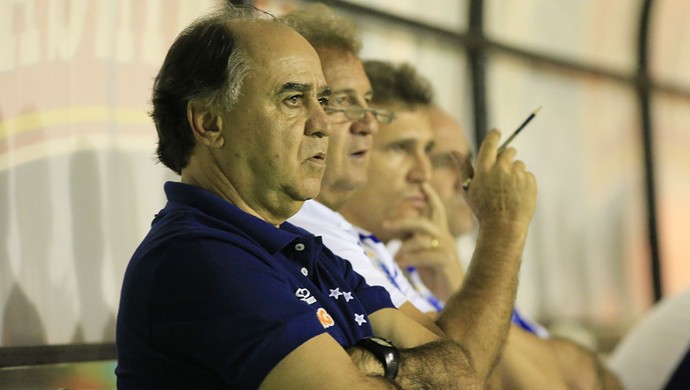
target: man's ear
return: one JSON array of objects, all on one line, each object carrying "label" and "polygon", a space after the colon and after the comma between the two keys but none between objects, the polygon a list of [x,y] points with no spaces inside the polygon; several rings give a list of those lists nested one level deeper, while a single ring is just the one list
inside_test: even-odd
[{"label": "man's ear", "polygon": [[187,105],[187,119],[197,143],[214,148],[219,148],[223,146],[224,142],[224,138],[222,134],[223,124],[222,117],[214,113],[203,105],[196,102],[190,101]]}]

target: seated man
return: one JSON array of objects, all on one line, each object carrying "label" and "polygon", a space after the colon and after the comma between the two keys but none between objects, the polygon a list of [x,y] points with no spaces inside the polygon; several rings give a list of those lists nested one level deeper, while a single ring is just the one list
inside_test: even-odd
[{"label": "seated man", "polygon": [[[465,200],[465,192],[462,187],[464,180],[473,174],[471,165],[472,151],[461,127],[451,116],[436,106],[429,106],[430,123],[434,134],[434,147],[429,157],[432,165],[432,176],[430,182],[439,199],[446,214],[448,232],[455,239],[457,252],[464,268],[468,267],[474,245],[472,241],[476,223],[471,210]],[[436,249],[428,247],[425,242],[419,243],[413,236],[429,222],[426,218],[414,218],[401,221],[399,235],[406,235],[410,238],[402,242],[397,240],[387,244],[390,252],[394,253],[396,263],[406,270],[407,277],[412,280],[414,288],[430,302],[434,303],[443,301],[458,288],[457,279],[463,276],[456,269],[456,262],[449,256],[439,256],[439,244]],[[542,338],[547,337],[548,333],[542,326],[526,319],[516,310],[513,315],[513,322],[518,326]]]},{"label": "seated man", "polygon": [[[268,389],[337,388],[483,388],[505,342],[524,238],[535,207],[536,186],[534,178],[510,153],[496,157],[499,133],[491,133],[478,152],[475,180],[470,196],[483,220],[505,239],[493,252],[501,260],[497,266],[477,259],[474,267],[482,271],[465,278],[466,294],[448,302],[449,307],[459,307],[438,322],[453,338],[429,330],[393,308],[388,294],[380,287],[369,287],[350,265],[323,246],[319,238],[285,221],[320,191],[331,128],[324,109],[330,96],[316,51],[298,33],[272,20],[261,19],[250,9],[229,7],[194,22],[173,42],[154,84],[152,116],[159,134],[158,155],[161,162],[182,176],[179,183],[165,183],[168,204],[155,217],[150,231],[130,260],[123,283],[117,327],[118,366],[116,370],[119,388],[263,388]],[[478,314],[460,322],[460,308]],[[496,202],[506,205],[506,209],[496,210]]]},{"label": "seated man", "polygon": [[[466,197],[462,184],[466,178],[461,173],[471,174],[472,169],[468,162],[469,150],[460,128],[442,112],[431,106],[429,100],[426,112],[430,120],[425,124],[412,116],[408,122],[398,121],[383,126],[374,138],[374,150],[369,169],[370,178],[375,173],[381,179],[369,181],[341,210],[348,220],[381,238],[385,244],[397,238],[403,242],[395,258],[405,266],[415,266],[419,273],[415,283],[424,290],[423,278],[441,300],[451,295],[462,285],[456,281],[462,278],[462,273],[456,271],[456,263],[451,256],[441,256],[440,248],[453,246],[446,243],[451,231],[457,234],[469,228],[469,221],[446,219],[444,211],[454,218],[467,216],[464,201]],[[529,333],[545,336],[544,330],[516,315],[499,370],[504,387],[533,388],[566,386],[590,388],[594,387],[617,388],[618,384],[615,377],[593,353],[567,340],[538,338]],[[410,100],[411,82],[410,69],[378,61],[367,61],[364,66],[374,89],[373,107],[380,109],[395,109]],[[430,130],[436,143],[426,157],[407,149],[396,167],[381,151],[385,145],[395,145],[415,137],[411,134],[422,133],[420,140],[427,139]],[[429,199],[425,207],[407,200],[415,187]],[[439,193],[428,187],[434,174],[438,176],[434,183]],[[453,168],[451,172],[444,172],[443,166]],[[451,160],[443,164],[445,154]]]}]

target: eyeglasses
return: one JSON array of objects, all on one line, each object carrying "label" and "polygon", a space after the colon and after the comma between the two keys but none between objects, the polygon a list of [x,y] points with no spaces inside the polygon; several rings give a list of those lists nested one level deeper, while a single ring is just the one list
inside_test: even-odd
[{"label": "eyeglasses", "polygon": [[341,108],[325,107],[325,110],[328,114],[340,112],[344,113],[347,118],[351,120],[359,120],[364,118],[367,112],[371,112],[375,116],[377,120],[381,123],[387,124],[392,122],[395,118],[395,112],[385,109],[377,109],[363,108],[355,104],[351,104],[346,108]]}]

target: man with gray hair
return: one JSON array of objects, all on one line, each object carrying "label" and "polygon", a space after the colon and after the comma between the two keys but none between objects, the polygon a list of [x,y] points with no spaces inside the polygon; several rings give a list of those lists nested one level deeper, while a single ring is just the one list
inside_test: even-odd
[{"label": "man with gray hair", "polygon": [[[133,255],[124,277],[117,323],[118,388],[230,388],[297,389],[327,387],[336,389],[415,388],[482,388],[500,347],[484,352],[431,331],[394,309],[386,290],[366,284],[347,262],[333,254],[318,238],[286,221],[308,200],[319,195],[333,121],[324,110],[331,95],[317,54],[304,38],[286,26],[230,7],[195,22],[180,34],[170,48],[154,84],[152,113],[159,137],[158,155],[163,164],[181,175],[180,182],[165,183],[167,205],[155,216],[151,229]],[[504,234],[514,238],[513,245],[501,253],[506,265],[487,270],[484,276],[505,287],[508,295],[495,298],[511,301],[515,291],[501,278],[516,271],[523,238],[534,209],[535,185],[533,176],[511,157],[495,158],[499,139],[496,133],[479,149],[475,193],[519,193],[499,200],[512,211],[502,216]],[[362,109],[336,109],[349,121],[386,112]],[[481,301],[495,294],[479,290],[474,291]],[[503,333],[502,326],[485,325],[492,332]],[[462,301],[472,308],[473,296]],[[443,324],[453,327],[453,317]],[[488,203],[482,210],[494,208]]]}]

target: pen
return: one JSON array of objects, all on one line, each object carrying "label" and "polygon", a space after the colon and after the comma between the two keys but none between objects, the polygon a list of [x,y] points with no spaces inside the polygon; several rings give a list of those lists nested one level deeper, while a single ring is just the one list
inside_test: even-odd
[{"label": "pen", "polygon": [[[542,107],[540,106],[532,112],[513,133],[500,145],[497,151],[497,155],[500,155],[510,143],[536,115],[540,111]],[[472,180],[471,177],[466,179],[463,183],[463,189],[467,191]]]}]

